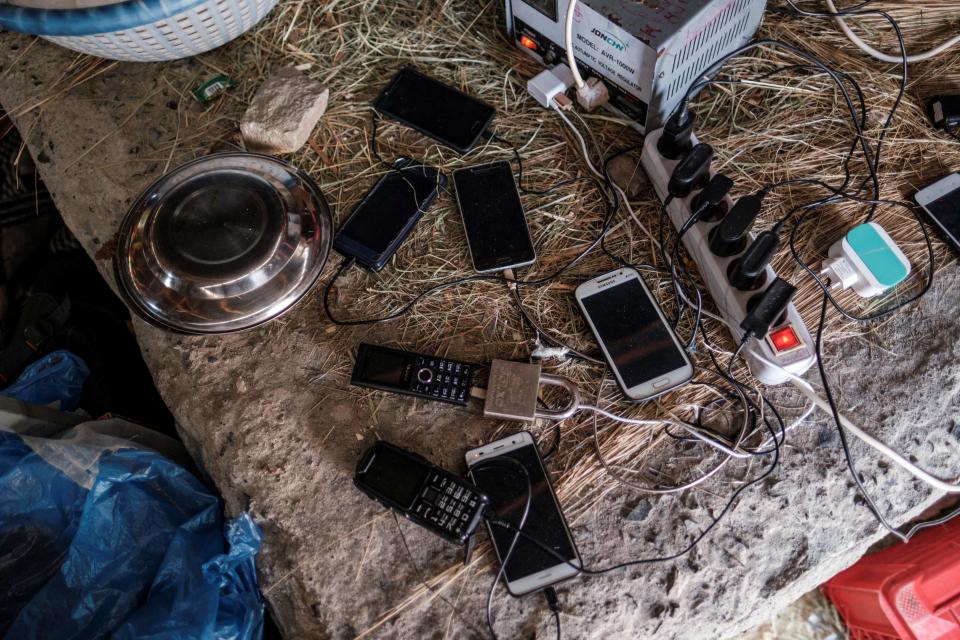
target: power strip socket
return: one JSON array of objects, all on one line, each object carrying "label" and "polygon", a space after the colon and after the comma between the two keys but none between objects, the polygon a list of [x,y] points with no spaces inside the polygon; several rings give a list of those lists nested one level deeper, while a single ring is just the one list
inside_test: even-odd
[{"label": "power strip socket", "polygon": [[[790,303],[781,319],[774,324],[766,337],[752,341],[743,349],[742,353],[753,375],[764,384],[771,385],[781,384],[789,380],[788,372],[794,375],[803,375],[815,362],[814,341],[794,305]],[[728,329],[738,343],[743,335],[735,333],[733,327],[739,327],[746,316],[749,301],[763,292],[778,276],[768,264],[763,286],[754,291],[742,291],[729,284],[728,273],[730,265],[742,252],[726,257],[717,256],[709,249],[709,232],[719,224],[717,220],[696,222],[684,235],[683,244],[695,262],[722,317],[730,324]],[[646,136],[641,158],[642,164],[659,198],[663,201],[667,200],[670,177],[679,160],[671,160],[662,156],[656,146],[664,130],[659,129]],[[699,190],[684,198],[674,198],[667,207],[668,215],[678,231],[692,215],[691,204]],[[734,203],[728,195],[722,205],[729,211]],[[755,234],[749,233],[749,241],[753,240]]]}]

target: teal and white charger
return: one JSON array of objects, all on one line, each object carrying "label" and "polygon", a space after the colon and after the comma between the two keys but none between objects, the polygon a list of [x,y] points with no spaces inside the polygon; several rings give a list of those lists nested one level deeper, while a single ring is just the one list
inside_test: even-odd
[{"label": "teal and white charger", "polygon": [[831,288],[844,289],[851,288],[863,298],[871,298],[881,294],[906,279],[910,272],[911,266],[906,256],[889,235],[881,226],[873,222],[868,222],[852,228],[846,235],[831,246],[828,252],[829,257],[822,262],[821,274],[830,279]]}]

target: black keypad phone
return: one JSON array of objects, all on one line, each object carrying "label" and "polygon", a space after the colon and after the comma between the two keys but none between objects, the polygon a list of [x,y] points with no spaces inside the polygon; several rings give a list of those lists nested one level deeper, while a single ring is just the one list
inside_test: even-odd
[{"label": "black keypad phone", "polygon": [[447,474],[433,471],[415,502],[412,510],[414,514],[428,521],[451,536],[459,539],[473,519],[479,506],[483,504],[483,497],[476,488]]},{"label": "black keypad phone", "polygon": [[482,518],[490,499],[471,483],[434,465],[423,457],[385,441],[378,441],[361,456],[354,478],[354,484],[364,493],[419,525],[452,542],[463,543],[474,533]]},{"label": "black keypad phone", "polygon": [[351,385],[371,388],[461,405],[467,405],[475,365],[454,360],[361,343],[358,349],[357,357],[351,378]]}]

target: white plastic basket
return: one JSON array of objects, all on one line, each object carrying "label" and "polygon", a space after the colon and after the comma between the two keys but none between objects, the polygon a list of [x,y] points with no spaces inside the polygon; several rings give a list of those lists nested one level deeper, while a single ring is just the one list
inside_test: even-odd
[{"label": "white plastic basket", "polygon": [[236,38],[259,22],[276,4],[278,0],[207,0],[171,16],[143,25],[120,30],[88,35],[38,35],[61,46],[81,52],[105,58],[128,61],[159,61],[177,59],[196,55],[216,48]]}]

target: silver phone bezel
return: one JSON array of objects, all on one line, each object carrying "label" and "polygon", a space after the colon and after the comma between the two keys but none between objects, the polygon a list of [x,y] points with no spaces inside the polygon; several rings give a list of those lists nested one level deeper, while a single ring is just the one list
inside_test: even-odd
[{"label": "silver phone bezel", "polygon": [[[626,396],[634,401],[646,400],[663,394],[689,381],[694,376],[694,366],[673,330],[667,321],[657,301],[637,271],[631,268],[621,268],[585,282],[578,286],[575,292],[575,298],[617,381]],[[657,312],[658,316],[669,334],[677,350],[683,357],[685,365],[667,373],[645,381],[628,388],[610,353],[601,338],[582,300],[634,279],[639,281],[640,285]]]},{"label": "silver phone bezel", "polygon": [[924,210],[929,218],[946,237],[950,239],[956,249],[960,251],[960,239],[944,226],[934,213],[929,210],[928,205],[960,189],[960,171],[946,176],[917,192],[914,199]]},{"label": "silver phone bezel", "polygon": [[[542,589],[577,575],[581,566],[581,561],[572,535],[560,508],[561,520],[576,557],[569,560],[573,565],[559,562],[553,566],[515,581],[511,581],[504,575],[506,586],[511,595],[520,596]],[[526,446],[537,446],[534,437],[528,432],[524,431],[467,451],[464,458],[469,469],[480,461],[490,459]],[[543,467],[543,473],[548,480],[547,485],[556,504],[560,505],[546,471]],[[494,542],[493,546],[499,562],[503,564],[500,550]],[[488,522],[487,527],[491,540],[494,540],[492,527]],[[543,464],[538,451],[537,457],[542,468]]]},{"label": "silver phone bezel", "polygon": [[481,169],[486,169],[496,165],[507,164],[509,169],[509,163],[503,162],[496,162],[483,165],[462,168],[453,172],[454,193],[463,228],[469,255],[475,272],[483,274],[500,272],[509,269],[528,266],[534,264],[537,259],[537,251],[526,220],[526,213],[523,209],[519,189],[514,178],[513,182],[517,198],[521,203],[521,211],[524,217],[524,226],[528,241],[532,250],[532,258],[528,261],[499,265],[486,269],[479,269],[472,249],[471,237],[467,230],[467,226],[457,187],[457,176],[462,173],[469,174]]}]

